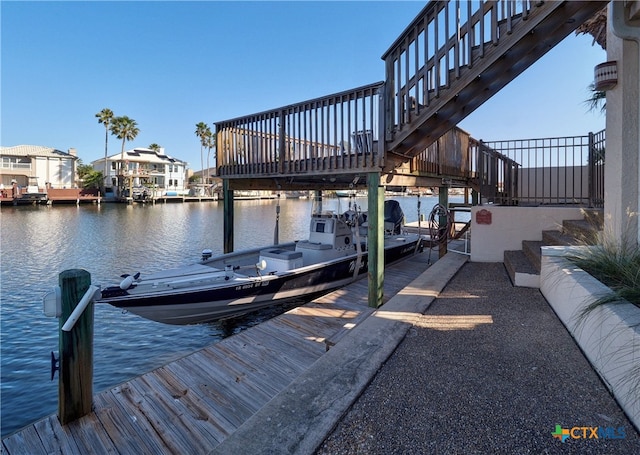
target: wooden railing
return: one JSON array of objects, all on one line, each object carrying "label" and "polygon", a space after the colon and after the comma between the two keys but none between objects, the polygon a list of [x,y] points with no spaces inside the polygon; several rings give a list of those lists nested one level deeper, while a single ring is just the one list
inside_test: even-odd
[{"label": "wooden railing", "polygon": [[518,204],[518,190],[519,164],[514,160],[478,140],[472,139],[470,142],[470,154],[473,156],[472,163],[474,167],[473,174],[473,185],[480,195],[481,199],[480,203],[489,203],[503,205],[514,205]]},{"label": "wooden railing", "polygon": [[386,68],[384,104],[387,150],[408,158],[418,154],[513,79],[546,52],[607,3],[603,2],[502,0],[498,1],[430,1],[383,56]]},{"label": "wooden railing", "polygon": [[463,180],[464,181],[475,176],[473,172],[474,164],[474,158],[470,144],[473,140],[467,133],[459,128],[453,128],[428,147],[421,153],[411,160],[411,165],[410,172],[427,177],[450,178]]},{"label": "wooden railing", "polygon": [[503,205],[512,205],[517,203],[518,187],[518,171],[519,165],[516,161],[473,138],[467,133],[459,128],[450,130],[411,161],[411,172],[427,177],[436,177],[441,179],[443,184],[454,186],[462,186],[471,187],[479,192],[484,201]]},{"label": "wooden railing", "polygon": [[370,169],[379,171],[382,155],[378,150],[380,89],[384,83],[379,82],[351,90],[243,117],[216,123],[218,176],[224,178],[237,178],[297,175],[303,173],[323,174],[365,172]]},{"label": "wooden railing", "polygon": [[506,20],[504,32],[511,33],[514,19],[519,17],[526,21],[531,2],[525,1],[496,2],[430,2],[382,57],[386,63],[389,102],[387,116],[388,133],[402,128],[411,122],[412,115],[417,115],[435,99],[439,96],[441,90],[450,87],[455,79],[460,78],[462,67],[472,68],[475,61],[484,57],[486,45],[490,44],[494,46],[498,44],[499,36],[503,33],[498,24]]}]

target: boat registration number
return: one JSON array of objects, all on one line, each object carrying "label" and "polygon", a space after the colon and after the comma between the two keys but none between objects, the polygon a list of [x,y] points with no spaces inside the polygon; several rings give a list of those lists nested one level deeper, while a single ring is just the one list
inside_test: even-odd
[{"label": "boat registration number", "polygon": [[252,283],[239,286],[236,286],[235,291],[250,289],[252,288],[264,286],[268,286],[269,282],[255,282],[257,283]]}]

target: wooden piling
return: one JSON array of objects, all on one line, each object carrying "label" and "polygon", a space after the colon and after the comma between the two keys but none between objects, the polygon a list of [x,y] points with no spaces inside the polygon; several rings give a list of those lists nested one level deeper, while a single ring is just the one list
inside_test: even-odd
[{"label": "wooden piling", "polygon": [[60,320],[59,347],[60,362],[59,375],[59,393],[58,416],[63,426],[91,412],[92,408],[93,357],[94,305],[91,301],[73,328],[68,332],[60,330],[84,295],[91,283],[91,276],[87,271],[79,269],[72,269],[61,272],[59,276],[59,284],[61,289],[62,305],[62,312]]},{"label": "wooden piling", "polygon": [[223,252],[226,254],[234,251],[234,190],[230,189],[228,179],[223,179],[223,199],[224,197],[223,208]]},{"label": "wooden piling", "polygon": [[369,284],[368,303],[371,308],[378,308],[383,304],[384,272],[384,187],[380,186],[380,173],[368,173],[368,180],[368,274]]}]

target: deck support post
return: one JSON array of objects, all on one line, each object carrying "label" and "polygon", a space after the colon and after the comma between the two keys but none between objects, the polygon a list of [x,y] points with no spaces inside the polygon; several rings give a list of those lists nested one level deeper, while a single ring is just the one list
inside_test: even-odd
[{"label": "deck support post", "polygon": [[369,173],[368,176],[368,248],[368,302],[369,307],[376,308],[380,307],[383,302],[384,270],[384,234],[383,230],[384,222],[384,187],[380,185],[380,173]]},{"label": "deck support post", "polygon": [[234,230],[233,226],[234,222],[234,193],[230,186],[228,179],[223,179],[223,230],[223,252],[226,254],[234,251]]},{"label": "deck support post", "polygon": [[[448,212],[449,207],[448,190],[448,186],[439,186],[439,204],[446,208]],[[450,230],[448,228],[444,238],[445,239],[441,239],[439,247],[439,257],[441,258],[447,253],[448,249],[447,247]],[[439,226],[446,226],[449,221],[447,215],[441,215],[438,221]]]},{"label": "deck support post", "polygon": [[91,301],[74,326],[70,331],[63,331],[62,327],[91,285],[91,277],[88,271],[78,269],[70,269],[59,274],[59,285],[61,289],[62,309],[59,325],[59,354],[60,358],[59,373],[59,385],[58,416],[61,424],[65,425],[91,412],[92,408],[93,388],[93,351],[94,305]]},{"label": "deck support post", "polygon": [[314,203],[315,209],[318,213],[322,213],[323,207],[322,194],[322,190],[314,190]]},{"label": "deck support post", "polygon": [[478,191],[477,191],[474,189],[472,189],[471,194],[471,205],[475,206],[480,205],[480,199]]}]

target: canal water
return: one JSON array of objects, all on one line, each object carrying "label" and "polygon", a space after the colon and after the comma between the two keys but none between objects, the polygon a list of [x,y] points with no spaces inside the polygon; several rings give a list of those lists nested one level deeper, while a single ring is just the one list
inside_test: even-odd
[{"label": "canal water", "polygon": [[[134,205],[112,204],[2,207],[0,213],[0,266],[1,432],[3,437],[45,416],[57,412],[58,377],[50,381],[50,352],[58,353],[58,319],[43,316],[42,296],[58,283],[58,275],[62,270],[80,268],[90,272],[93,284],[103,285],[118,283],[122,273],[149,272],[199,260],[202,249],[209,248],[216,254],[223,252],[223,206],[221,202]],[[107,389],[274,316],[281,308],[230,321],[184,326],[172,326],[149,321],[107,305],[95,306],[94,346],[94,393]],[[234,229],[235,250],[273,243],[277,200],[268,200],[236,201]],[[281,199],[280,203],[279,236],[281,242],[306,239],[312,203],[308,200]],[[408,222],[417,221],[417,197],[398,197]],[[348,209],[348,199],[325,199],[323,208],[342,212]],[[428,213],[437,202],[437,197],[421,197],[422,213]],[[357,198],[356,203],[366,211],[367,197]]]}]

